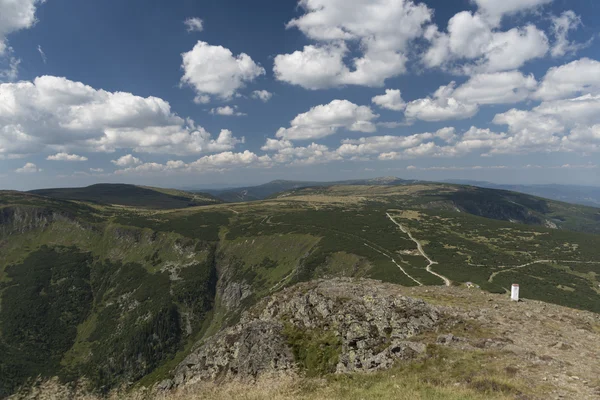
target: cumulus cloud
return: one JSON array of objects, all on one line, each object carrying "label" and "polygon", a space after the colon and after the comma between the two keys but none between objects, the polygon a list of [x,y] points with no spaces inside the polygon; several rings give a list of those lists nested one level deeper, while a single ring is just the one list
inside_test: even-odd
[{"label": "cumulus cloud", "polygon": [[236,95],[238,90],[244,87],[246,83],[251,82],[267,72],[261,66],[254,62],[250,56],[244,53],[236,56],[228,49],[221,46],[213,46],[205,42],[199,41],[192,50],[182,54],[183,61],[182,68],[184,72],[181,83],[192,87],[197,93],[196,103],[207,103],[211,96],[217,96],[222,99],[229,99]]},{"label": "cumulus cloud", "polygon": [[513,109],[495,116],[493,123],[500,125],[507,125],[511,135],[511,139],[508,148],[519,148],[520,152],[531,151],[573,151],[585,153],[594,152],[600,150],[600,102],[600,95],[592,95],[588,94],[577,98],[548,101],[543,102],[538,106],[530,110],[523,110]]},{"label": "cumulus cloud", "polygon": [[122,167],[128,167],[136,165],[142,164],[142,161],[138,158],[137,158],[130,154],[123,156],[116,160],[113,160],[110,162],[117,166]]},{"label": "cumulus cloud", "polygon": [[247,114],[237,111],[237,106],[222,106],[224,107],[219,107],[211,109],[210,113],[214,115],[227,116],[243,116],[247,115]]},{"label": "cumulus cloud", "polygon": [[477,5],[480,12],[483,15],[494,25],[498,24],[505,15],[510,15],[540,7],[550,3],[554,0],[475,0],[471,0]]},{"label": "cumulus cloud", "polygon": [[266,90],[257,90],[252,93],[252,97],[256,99],[258,99],[264,102],[267,102],[272,98],[273,94]]},{"label": "cumulus cloud", "polygon": [[91,168],[88,170],[92,173],[103,173],[104,171],[104,169],[102,168]]},{"label": "cumulus cloud", "polygon": [[541,83],[541,84],[534,97],[543,100],[550,100],[561,99],[583,94],[600,94],[600,62],[587,58],[583,58],[558,67],[550,68]]},{"label": "cumulus cloud", "polygon": [[[278,55],[275,59],[274,71],[277,79],[309,89],[318,89],[348,85],[383,86],[386,79],[403,74],[406,69],[407,54],[409,43],[423,35],[423,26],[431,20],[432,12],[425,4],[416,4],[411,0],[354,0],[349,7],[347,0],[300,0],[299,4],[304,10],[304,14],[288,23],[287,28],[297,28],[317,44],[307,46],[293,53]],[[362,53],[347,65],[344,58],[350,54],[347,45],[357,45]]]},{"label": "cumulus cloud", "polygon": [[62,152],[64,153],[59,153],[47,157],[47,160],[54,161],[72,161],[81,162],[86,161],[89,159],[87,157],[74,154],[70,154],[66,153]]},{"label": "cumulus cloud", "polygon": [[157,97],[140,97],[126,92],[108,92],[60,77],[42,76],[32,81],[0,84],[0,155],[17,154],[27,154],[46,151],[65,152],[69,151],[108,152],[124,149],[145,153],[163,153],[184,155],[232,150],[237,143],[241,143],[243,139],[234,138],[230,131],[222,131],[216,140],[203,127],[196,127],[192,120],[185,120],[172,112],[169,103]]},{"label": "cumulus cloud", "polygon": [[216,172],[228,170],[241,167],[257,167],[268,168],[271,164],[271,158],[268,156],[260,156],[247,150],[239,153],[224,152],[203,157],[195,161],[188,163],[178,160],[169,161],[165,164],[155,163],[144,163],[115,171],[116,175],[135,174],[162,173],[197,173]]},{"label": "cumulus cloud", "polygon": [[8,48],[7,39],[8,35],[19,30],[31,28],[37,21],[35,14],[38,5],[42,4],[46,0],[0,0],[0,56],[3,55]]},{"label": "cumulus cloud", "polygon": [[284,149],[293,147],[293,143],[291,141],[285,140],[281,140],[268,138],[265,144],[261,149],[263,151],[279,151]]},{"label": "cumulus cloud", "polygon": [[400,111],[405,110],[406,104],[402,98],[400,90],[387,89],[385,94],[376,96],[372,98],[372,102],[382,108],[395,111]]},{"label": "cumulus cloud", "polygon": [[[507,31],[499,31],[481,14],[464,11],[456,14],[449,20],[447,32],[440,32],[436,26],[432,25],[428,27],[424,37],[431,42],[431,47],[422,55],[422,60],[427,67],[450,67],[455,72],[460,72],[468,74],[497,72],[518,69],[528,61],[545,56],[549,49],[549,42],[545,33],[532,25],[511,29]],[[454,68],[453,63],[462,62],[460,66]]]},{"label": "cumulus cloud", "polygon": [[40,172],[43,170],[39,168],[33,163],[28,162],[30,163],[27,163],[22,167],[15,170],[16,173],[25,174],[30,174]]},{"label": "cumulus cloud", "polygon": [[429,97],[409,102],[406,107],[405,116],[410,120],[438,121],[467,119],[472,117],[478,112],[479,108],[477,104],[463,103],[452,96],[455,89],[455,83],[451,82],[449,85],[440,87],[434,94],[433,97]]},{"label": "cumulus cloud", "polygon": [[187,27],[187,31],[190,32],[202,32],[204,28],[203,27],[203,20],[199,18],[195,17],[191,18],[189,18],[184,21],[185,26]]},{"label": "cumulus cloud", "polygon": [[434,138],[434,134],[430,133],[425,133],[421,134],[416,134],[408,136],[390,136],[392,135],[365,137],[358,139],[347,139],[342,141],[342,145],[337,149],[337,153],[343,156],[359,156],[375,154],[390,150],[413,148],[419,145],[425,141],[430,140]]},{"label": "cumulus cloud", "polygon": [[530,95],[537,87],[537,82],[533,75],[524,75],[516,70],[509,72],[504,72],[488,74],[479,74],[471,77],[467,82],[460,86],[453,92],[452,96],[462,102],[484,105],[487,104],[506,104],[519,102],[527,99]]},{"label": "cumulus cloud", "polygon": [[345,82],[345,77],[351,73],[345,65],[343,59],[347,51],[346,45],[336,45],[318,46],[308,45],[303,50],[288,54],[275,56],[274,72],[276,79],[295,85],[301,86],[306,89],[316,90],[343,85]]},{"label": "cumulus cloud", "polygon": [[280,128],[275,137],[288,140],[309,140],[321,138],[333,135],[343,128],[351,131],[366,132],[372,132],[376,131],[376,127],[372,121],[379,117],[367,106],[359,106],[347,100],[335,100],[328,104],[316,106],[310,109],[308,112],[300,114],[293,119],[289,128]]}]

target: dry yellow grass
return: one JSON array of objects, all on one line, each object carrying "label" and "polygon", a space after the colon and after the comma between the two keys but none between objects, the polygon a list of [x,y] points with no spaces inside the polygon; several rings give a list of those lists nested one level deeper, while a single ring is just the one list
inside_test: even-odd
[{"label": "dry yellow grass", "polygon": [[178,391],[155,394],[145,390],[138,390],[128,393],[115,393],[107,398],[69,390],[54,380],[41,384],[38,389],[29,395],[19,399],[54,400],[65,399],[98,400],[104,399],[111,400],[283,400],[444,400],[503,400],[514,399],[514,394],[504,393],[485,390],[485,386],[471,387],[465,384],[437,384],[427,383],[415,373],[403,375],[389,371],[383,373],[368,375],[336,376],[329,379],[308,379],[289,377],[277,377],[265,378],[253,383],[247,383],[236,381],[219,384],[209,383],[200,383],[188,386]]}]

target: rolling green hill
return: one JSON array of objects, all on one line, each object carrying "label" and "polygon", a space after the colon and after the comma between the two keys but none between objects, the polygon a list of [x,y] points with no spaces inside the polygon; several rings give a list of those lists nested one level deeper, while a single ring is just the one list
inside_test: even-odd
[{"label": "rolling green hill", "polygon": [[324,187],[344,185],[358,186],[377,185],[385,185],[389,186],[411,184],[416,182],[393,177],[387,177],[385,178],[363,179],[329,182],[303,181],[297,181],[277,180],[261,185],[240,188],[236,188],[220,190],[208,190],[207,193],[210,193],[222,200],[228,202],[241,202],[261,200],[268,198],[278,193],[296,189],[311,187]]},{"label": "rolling green hill", "polygon": [[221,201],[208,194],[202,193],[192,193],[176,190],[147,187],[122,184],[97,184],[83,188],[68,188],[33,190],[30,193],[42,196],[65,200],[70,200],[83,201],[104,204],[154,209],[167,209],[182,208],[214,204],[220,203]]},{"label": "rolling green hill", "polygon": [[[64,189],[31,193],[0,192],[0,355],[0,398],[37,377],[59,376],[66,383],[86,376],[93,390],[104,393],[123,384],[151,385],[164,379],[198,344],[239,321],[242,313],[261,300],[299,282],[343,277],[373,279],[407,287],[436,286],[464,286],[468,281],[489,292],[505,293],[513,283],[521,283],[522,297],[600,313],[600,210],[551,201],[517,193],[456,185],[423,183],[396,185],[350,185],[293,189],[256,202],[191,207],[183,206],[186,193],[132,186],[102,186],[69,194],[76,202],[57,198],[66,197]],[[91,204],[84,200],[90,193],[96,193]],[[134,193],[146,193],[150,198],[135,198]],[[104,204],[122,204],[130,207],[113,207]]]}]

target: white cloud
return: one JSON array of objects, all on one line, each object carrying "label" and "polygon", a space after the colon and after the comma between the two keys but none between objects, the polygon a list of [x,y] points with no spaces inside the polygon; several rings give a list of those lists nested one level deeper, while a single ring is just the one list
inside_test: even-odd
[{"label": "white cloud", "polygon": [[72,161],[81,162],[86,161],[89,159],[87,157],[81,156],[74,154],[63,153],[65,152],[61,153],[59,153],[47,157],[47,160],[54,161]]},{"label": "white cloud", "polygon": [[259,156],[247,150],[241,153],[225,152],[203,157],[191,163],[186,163],[180,160],[174,161],[169,161],[165,164],[155,163],[145,163],[115,171],[116,175],[132,174],[165,173],[197,173],[216,172],[229,170],[241,167],[269,168],[272,163],[270,156]]},{"label": "white cloud", "polygon": [[280,140],[268,138],[265,144],[261,149],[263,151],[280,151],[280,150],[293,147],[293,143],[287,140]]},{"label": "white cloud", "polygon": [[138,158],[137,158],[130,154],[123,156],[116,160],[113,160],[110,162],[117,166],[122,167],[128,167],[136,165],[142,164],[142,161]]},{"label": "white cloud", "polygon": [[328,104],[316,106],[312,108],[307,112],[296,116],[291,122],[291,128],[280,128],[276,134],[277,138],[289,140],[308,140],[321,138],[332,135],[336,133],[343,128],[353,131],[364,132],[372,132],[376,131],[376,126],[371,122],[379,116],[373,113],[370,107],[366,106],[359,106],[347,100],[335,100]]},{"label": "white cloud", "polygon": [[343,158],[336,152],[330,151],[328,147],[320,144],[312,143],[305,147],[290,147],[282,149],[275,155],[273,157],[273,162],[281,163],[293,166],[302,166],[320,164],[341,160]]},{"label": "white cloud", "polygon": [[555,37],[555,42],[551,50],[551,55],[554,57],[561,57],[567,54],[576,52],[585,46],[585,44],[580,44],[574,43],[568,40],[569,32],[575,30],[582,25],[581,18],[572,11],[570,10],[562,13],[560,17],[553,16],[552,21],[553,25],[552,30]]},{"label": "white cloud", "polygon": [[454,142],[457,138],[456,129],[453,127],[447,127],[439,129],[434,136],[448,143]]},{"label": "white cloud", "polygon": [[18,77],[19,68],[21,60],[17,58],[12,55],[12,49],[9,49],[6,56],[0,55],[0,82],[10,82],[15,81]]},{"label": "white cloud", "polygon": [[266,90],[256,90],[252,93],[252,97],[256,99],[258,99],[264,102],[268,102],[272,97],[274,95]]},{"label": "white cloud", "polygon": [[376,96],[372,98],[372,102],[382,108],[395,111],[401,111],[405,109],[406,105],[404,101],[401,96],[401,91],[397,90],[387,89],[385,94]]},{"label": "white cloud", "polygon": [[91,168],[88,170],[92,173],[103,173],[104,171],[104,169],[102,168]]},{"label": "white cloud", "polygon": [[247,115],[247,114],[237,111],[237,106],[224,106],[222,107],[214,108],[210,110],[210,113],[214,115],[227,116],[243,116]]},{"label": "white cloud", "polygon": [[191,86],[197,92],[197,102],[205,103],[209,100],[208,96],[217,96],[223,99],[230,99],[248,82],[252,82],[258,77],[266,73],[262,67],[254,62],[250,56],[244,53],[236,56],[228,49],[221,46],[213,46],[199,40],[192,50],[182,54],[184,75],[181,79],[182,83]]},{"label": "white cloud", "polygon": [[351,156],[360,156],[379,153],[390,150],[413,148],[419,145],[425,141],[430,140],[434,138],[434,134],[427,133],[405,136],[379,136],[365,137],[355,140],[347,139],[342,141],[342,145],[337,149],[337,153],[344,157]]},{"label": "white cloud", "polygon": [[37,49],[41,57],[44,64],[48,63],[47,62],[47,58],[46,55],[41,46],[42,45],[38,45]]},{"label": "white cloud", "polygon": [[189,18],[184,21],[185,26],[186,25],[188,33],[189,32],[202,32],[204,28],[203,27],[203,20],[199,18],[195,17],[193,18]]},{"label": "white cloud", "polygon": [[471,0],[479,7],[479,12],[487,18],[493,25],[500,23],[502,16],[514,14],[525,11],[551,3],[554,0]]},{"label": "white cloud", "polygon": [[479,110],[477,104],[470,104],[461,102],[452,96],[454,91],[455,83],[451,82],[449,85],[440,87],[434,94],[433,97],[429,97],[409,102],[406,107],[405,116],[410,120],[417,119],[427,121],[440,121],[456,119],[465,119],[473,117]]},{"label": "white cloud", "polygon": [[17,154],[27,154],[45,151],[65,152],[69,151],[96,152],[112,152],[123,148],[144,153],[163,153],[183,155],[230,150],[244,139],[234,138],[229,131],[222,131],[217,141],[202,127],[196,127],[192,120],[185,120],[173,113],[168,102],[156,97],[143,98],[129,93],[104,91],[59,77],[45,76],[36,78],[33,82],[25,81],[13,83],[0,84],[0,155]]},{"label": "white cloud", "polygon": [[26,163],[24,166],[15,170],[16,173],[26,174],[30,174],[40,172],[44,171],[43,170],[38,168],[35,163]]},{"label": "white cloud", "polygon": [[543,100],[552,100],[570,97],[575,95],[588,94],[600,94],[600,62],[587,58],[583,58],[558,67],[550,68],[546,74],[541,84],[534,97]]},{"label": "white cloud", "polygon": [[538,106],[529,111],[513,109],[495,116],[493,123],[500,125],[507,125],[511,135],[503,145],[503,151],[516,153],[533,152],[539,152],[574,151],[582,153],[600,152],[600,96],[585,95],[574,99],[556,100],[543,102]]},{"label": "white cloud", "polygon": [[[310,39],[316,41],[317,45],[304,46],[304,50],[290,54],[278,55],[275,59],[274,71],[277,79],[309,89],[319,89],[347,85],[383,86],[386,79],[403,74],[406,69],[407,54],[409,43],[423,35],[423,25],[431,20],[432,12],[425,4],[416,4],[410,0],[353,0],[350,6],[346,0],[300,0],[299,5],[306,11],[303,15],[289,22],[287,28],[297,28]],[[353,59],[350,66],[345,65],[344,57],[349,56],[348,45],[356,45],[360,48],[361,55]]]},{"label": "white cloud", "polygon": [[19,30],[31,28],[37,22],[35,15],[37,6],[43,3],[46,0],[0,0],[0,55],[3,55],[8,48],[6,39],[8,35]]},{"label": "white cloud", "polygon": [[[531,25],[511,29],[507,31],[499,31],[481,14],[464,11],[458,13],[449,20],[447,33],[439,32],[437,27],[433,26],[428,27],[424,37],[431,42],[431,46],[422,57],[424,64],[429,67],[451,67],[454,71],[468,74],[497,72],[518,69],[530,60],[542,57],[549,51],[548,39],[544,32]],[[455,68],[451,62],[465,62]]]},{"label": "white cloud", "polygon": [[338,45],[320,46],[314,46],[310,45],[304,47],[303,51],[295,51],[294,53],[282,55],[276,55],[274,63],[274,72],[276,79],[295,85],[301,86],[307,89],[316,90],[343,85],[346,77],[350,72],[348,68],[344,65],[343,59],[347,51],[347,47]]},{"label": "white cloud", "polygon": [[526,76],[517,71],[488,74],[479,74],[472,77],[465,83],[459,87],[453,92],[452,96],[461,102],[484,105],[485,104],[506,104],[519,102],[527,99],[530,95],[537,87],[537,80],[531,75]]}]

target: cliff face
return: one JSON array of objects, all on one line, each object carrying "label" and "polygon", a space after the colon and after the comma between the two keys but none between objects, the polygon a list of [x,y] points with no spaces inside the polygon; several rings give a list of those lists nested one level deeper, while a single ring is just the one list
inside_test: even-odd
[{"label": "cliff face", "polygon": [[10,236],[10,235],[23,233],[40,228],[45,228],[54,221],[70,219],[68,215],[51,209],[35,207],[13,206],[0,208],[0,237]]}]

